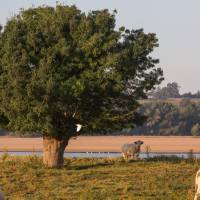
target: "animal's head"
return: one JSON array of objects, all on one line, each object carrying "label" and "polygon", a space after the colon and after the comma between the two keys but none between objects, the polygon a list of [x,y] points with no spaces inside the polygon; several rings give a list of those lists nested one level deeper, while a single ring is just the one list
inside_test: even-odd
[{"label": "animal's head", "polygon": [[141,146],[144,142],[140,140],[134,142],[137,146]]}]

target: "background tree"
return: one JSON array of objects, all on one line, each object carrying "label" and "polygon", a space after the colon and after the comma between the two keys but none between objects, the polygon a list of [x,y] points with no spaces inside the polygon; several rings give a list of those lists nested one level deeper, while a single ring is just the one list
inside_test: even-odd
[{"label": "background tree", "polygon": [[193,126],[192,125],[191,134],[194,136],[199,136],[200,134],[200,125],[198,123],[196,124]]},{"label": "background tree", "polygon": [[139,126],[132,130],[130,130],[128,134],[149,135],[191,135],[198,134],[198,127],[200,116],[200,101],[191,101],[187,99],[180,100],[180,102],[176,100],[170,101],[166,100],[154,101],[143,101],[142,105],[139,109],[139,114],[147,116],[147,120],[143,125],[139,127]]},{"label": "background tree", "polygon": [[198,90],[197,92],[193,94],[190,92],[182,94],[181,97],[192,98],[200,98],[200,91]]},{"label": "background tree", "polygon": [[[56,7],[39,7],[21,11],[18,15],[9,19],[1,34],[0,41],[0,107],[2,115],[8,120],[7,129],[23,133],[32,132],[41,133],[43,137],[44,150],[43,159],[44,164],[51,167],[63,167],[63,154],[70,138],[82,133],[102,132],[108,130],[119,130],[125,127],[132,127],[143,122],[144,118],[135,111],[139,105],[137,99],[145,97],[147,92],[162,81],[162,70],[156,67],[158,61],[150,56],[154,48],[159,45],[155,34],[146,34],[141,30],[128,30],[123,27],[119,30],[115,30],[115,12],[109,14],[108,10],[92,11],[86,14],[74,7],[57,5]],[[82,132],[76,133],[76,124],[83,124],[85,127]]]},{"label": "background tree", "polygon": [[171,82],[173,83],[168,83],[166,87],[159,87],[155,90],[149,93],[150,96],[156,99],[163,99],[172,98],[176,98],[180,97],[179,88],[180,90],[180,88],[176,82]]}]

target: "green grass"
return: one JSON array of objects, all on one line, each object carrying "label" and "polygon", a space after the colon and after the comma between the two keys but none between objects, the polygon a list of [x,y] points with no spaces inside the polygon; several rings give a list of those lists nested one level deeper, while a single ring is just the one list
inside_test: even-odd
[{"label": "green grass", "polygon": [[45,169],[42,165],[42,159],[35,156],[23,157],[13,157],[8,155],[0,156],[0,185],[7,199],[16,200],[59,200],[63,199],[100,200],[114,199],[153,200],[181,200],[192,199],[194,194],[194,179],[196,171],[199,169],[200,163],[187,160],[183,160],[175,158],[168,159],[164,158],[160,159],[151,159],[144,161],[138,161],[126,162],[121,159],[94,159],[88,158],[70,159],[66,159],[64,169]]}]

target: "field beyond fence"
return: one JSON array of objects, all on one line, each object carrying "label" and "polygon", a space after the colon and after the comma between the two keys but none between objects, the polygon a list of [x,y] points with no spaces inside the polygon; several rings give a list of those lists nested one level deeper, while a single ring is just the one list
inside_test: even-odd
[{"label": "field beyond fence", "polygon": [[[137,140],[144,140],[144,145],[142,145],[142,151],[145,152],[146,145],[150,146],[151,152],[187,152],[192,149],[195,152],[200,152],[200,137],[184,136],[81,136],[76,139],[71,139],[68,146],[66,150],[70,152],[120,152],[122,144],[126,143],[130,143]],[[4,137],[0,137],[0,151],[42,151],[42,138],[26,138]]]}]

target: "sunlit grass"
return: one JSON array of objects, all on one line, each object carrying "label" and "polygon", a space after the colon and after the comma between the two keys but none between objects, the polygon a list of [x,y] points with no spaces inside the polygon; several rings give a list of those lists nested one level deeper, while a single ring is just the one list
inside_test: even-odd
[{"label": "sunlit grass", "polygon": [[127,199],[140,200],[144,199],[151,200],[181,200],[192,199],[194,192],[194,179],[196,171],[199,169],[200,164],[198,161],[194,162],[190,160],[185,160],[174,158],[168,159],[164,158],[160,159],[151,159],[144,161],[124,161],[121,159],[80,158],[68,159],[65,160],[65,167],[62,169],[45,169],[42,164],[42,160],[40,157],[32,156],[21,157],[5,155],[0,157],[0,184],[7,199],[15,200],[19,199],[22,200],[39,200],[74,199],[91,200],[95,199],[99,200],[112,199]]}]

